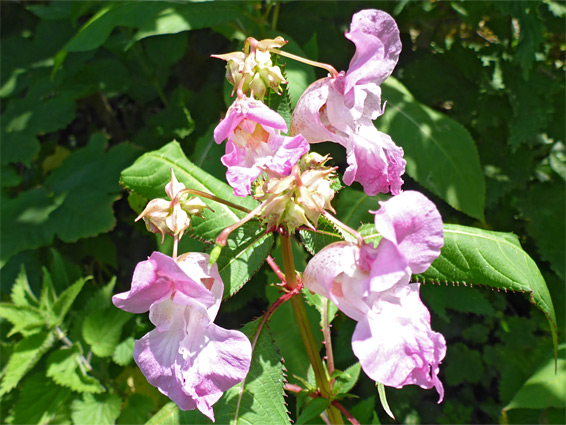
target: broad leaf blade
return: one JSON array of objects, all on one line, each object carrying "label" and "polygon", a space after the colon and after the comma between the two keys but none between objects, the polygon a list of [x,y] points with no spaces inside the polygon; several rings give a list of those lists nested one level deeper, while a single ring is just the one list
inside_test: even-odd
[{"label": "broad leaf blade", "polygon": [[[131,166],[122,172],[121,183],[126,189],[135,192],[149,200],[156,198],[166,198],[165,186],[170,180],[170,169],[173,168],[177,179],[188,188],[203,191],[247,208],[251,210],[255,208],[257,204],[252,198],[241,198],[234,196],[231,188],[225,183],[206,173],[187,159],[179,144],[175,141],[166,145],[159,150],[146,153]],[[225,228],[242,218],[246,214],[230,208],[223,204],[207,199],[203,199],[215,213],[207,209],[203,212],[204,220],[195,217],[192,233],[200,238],[211,241]]]},{"label": "broad leaf blade", "polygon": [[107,425],[114,424],[120,413],[122,401],[118,395],[106,393],[96,396],[89,394],[85,394],[82,400],[74,400],[71,406],[73,423],[77,424],[92,424]]},{"label": "broad leaf blade", "polygon": [[549,321],[555,347],[557,346],[557,329],[555,313],[551,297],[545,282],[536,264],[522,248],[516,235],[507,233],[495,232],[460,225],[444,224],[444,246],[439,257],[424,274],[415,276],[416,281],[435,282],[439,283],[452,282],[474,285],[481,285],[501,289],[529,293],[529,300],[544,313]]},{"label": "broad leaf blade", "polygon": [[484,221],[485,183],[477,149],[468,131],[460,124],[448,117],[416,101],[408,90],[399,81],[389,77],[382,86],[383,98],[387,103],[385,112],[376,123],[378,128],[391,136],[394,141],[404,149],[407,162],[406,173],[444,200],[454,208],[480,220]]}]

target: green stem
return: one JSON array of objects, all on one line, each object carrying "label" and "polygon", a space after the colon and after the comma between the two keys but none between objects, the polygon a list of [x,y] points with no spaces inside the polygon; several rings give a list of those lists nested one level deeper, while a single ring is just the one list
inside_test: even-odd
[{"label": "green stem", "polygon": [[[320,389],[321,396],[331,399],[332,391],[330,381],[321,359],[310,323],[308,319],[302,296],[298,295],[291,298],[291,303],[297,322],[302,339],[306,349],[307,355],[313,368],[317,385]],[[287,235],[281,234],[280,236],[286,282],[289,289],[296,289],[298,285],[292,252],[291,237]],[[329,419],[332,424],[343,424],[343,420],[341,414],[334,406],[330,406],[327,410],[327,414]]]}]

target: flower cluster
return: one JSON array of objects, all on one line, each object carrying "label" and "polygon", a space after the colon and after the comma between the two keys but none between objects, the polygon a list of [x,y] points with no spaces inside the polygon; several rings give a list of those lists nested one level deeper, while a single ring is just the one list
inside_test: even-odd
[{"label": "flower cluster", "polygon": [[208,272],[208,255],[199,253],[184,254],[176,261],[170,257],[155,251],[147,260],[139,263],[135,269],[130,291],[115,295],[112,300],[115,306],[131,313],[143,313],[149,311],[149,318],[156,328],[134,343],[134,359],[149,382],[170,398],[183,410],[197,409],[214,421],[212,406],[226,390],[244,379],[249,369],[251,360],[251,344],[247,337],[239,331],[223,329],[213,323],[219,309],[224,287],[216,266],[212,266]]},{"label": "flower cluster", "polygon": [[[241,332],[223,329],[213,323],[219,309],[224,286],[215,263],[231,231],[253,218],[261,218],[268,231],[280,232],[287,244],[285,267],[293,264],[289,238],[299,227],[315,230],[321,214],[357,237],[357,243],[339,242],[326,246],[310,260],[302,277],[305,288],[330,299],[344,314],[358,322],[352,338],[352,348],[366,374],[378,383],[398,388],[413,384],[429,389],[435,387],[442,401],[445,389],[438,377],[439,365],[447,352],[444,337],[431,329],[429,312],[420,300],[418,283],[410,283],[412,274],[424,272],[439,255],[443,242],[442,219],[434,204],[419,192],[401,190],[406,162],[401,148],[374,126],[373,121],[384,112],[380,86],[391,74],[397,62],[401,48],[398,27],[389,15],[379,10],[363,10],[353,16],[350,31],[344,35],[356,45],[356,51],[347,71],[338,73],[329,65],[324,66],[332,75],[312,83],[301,96],[292,115],[290,134],[285,119],[261,101],[268,89],[279,93],[285,80],[279,67],[273,65],[270,55],[287,42],[280,38],[264,40],[247,39],[243,51],[214,56],[227,61],[227,77],[237,91],[237,97],[213,132],[216,143],[226,142],[226,150],[220,161],[227,167],[226,179],[237,197],[252,195],[260,204],[240,220],[221,231],[210,256],[191,252],[176,258],[178,241],[206,205],[197,198],[188,198],[190,190],[176,180],[173,170],[166,192],[171,200],[153,199],[138,218],[144,219],[150,231],[174,236],[173,258],[156,252],[136,266],[130,291],[113,296],[115,306],[133,313],[147,313],[155,328],[135,343],[134,358],[147,379],[182,409],[198,409],[214,421],[212,406],[228,388],[243,381],[250,367],[252,351],[249,340]],[[392,198],[382,203],[375,215],[375,228],[382,237],[377,245],[366,243],[358,233],[330,215],[336,188],[336,167],[325,166],[330,157],[309,152],[310,144],[324,141],[339,143],[346,148],[348,166],[342,179],[348,186],[357,180],[368,195],[391,192]],[[293,269],[284,271],[293,275],[289,289],[298,292]]]},{"label": "flower cluster", "polygon": [[442,220],[434,204],[418,192],[406,191],[382,203],[375,216],[375,228],[383,236],[377,247],[367,244],[360,246],[346,242],[334,243],[324,248],[311,259],[303,275],[303,283],[310,290],[328,298],[345,314],[358,322],[352,337],[352,348],[366,374],[372,379],[385,385],[399,388],[409,384],[416,384],[424,388],[436,387],[442,401],[444,394],[443,385],[438,378],[439,364],[447,352],[444,336],[431,330],[429,313],[419,298],[419,283],[410,283],[411,273],[423,273],[438,256],[443,243],[443,231]]}]

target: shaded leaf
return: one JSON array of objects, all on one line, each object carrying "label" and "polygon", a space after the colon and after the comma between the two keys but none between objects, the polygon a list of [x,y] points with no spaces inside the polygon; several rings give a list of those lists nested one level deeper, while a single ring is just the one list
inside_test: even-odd
[{"label": "shaded leaf", "polygon": [[336,380],[333,388],[333,392],[337,394],[346,394],[353,388],[357,381],[359,377],[361,369],[360,363],[358,362],[341,372],[337,372],[332,376],[336,378]]},{"label": "shaded leaf", "polygon": [[1,317],[9,321],[13,326],[7,336],[9,337],[17,333],[21,333],[24,337],[38,333],[42,329],[45,324],[45,319],[39,310],[36,308],[28,306],[19,306],[7,303],[0,303],[0,317]]},{"label": "shaded leaf", "polygon": [[100,357],[107,357],[112,355],[119,343],[123,325],[133,316],[123,311],[110,306],[109,308],[97,310],[89,314],[85,319],[82,328],[82,333],[85,340],[91,347],[93,353]]},{"label": "shaded leaf", "polygon": [[330,400],[325,398],[318,397],[318,398],[311,399],[306,408],[302,410],[297,420],[297,425],[306,423],[312,419],[316,418],[326,410],[330,404]]},{"label": "shaded leaf", "polygon": [[382,84],[383,98],[387,103],[385,112],[376,122],[377,128],[390,135],[395,142],[404,149],[407,163],[406,170],[407,174],[445,201],[454,208],[480,220],[484,221],[485,183],[477,150],[473,140],[467,130],[456,121],[416,101],[410,93],[400,82],[390,77]]}]

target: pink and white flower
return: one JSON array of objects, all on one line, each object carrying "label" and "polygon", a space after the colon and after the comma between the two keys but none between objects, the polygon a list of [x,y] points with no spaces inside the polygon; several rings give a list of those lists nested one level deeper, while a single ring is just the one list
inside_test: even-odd
[{"label": "pink and white flower", "polygon": [[281,131],[287,131],[287,126],[283,117],[258,100],[245,97],[235,100],[228,110],[226,116],[214,130],[214,139],[218,144],[227,139],[225,155],[221,159],[222,163],[228,168],[226,176],[228,183],[233,187],[235,196],[245,196],[250,194],[253,181],[259,176],[263,169],[268,169],[283,175],[289,175],[293,166],[310,148],[309,144],[302,135],[291,137],[280,135]]},{"label": "pink and white flower", "polygon": [[134,359],[149,382],[170,398],[183,410],[192,410],[197,408],[214,422],[213,406],[227,389],[244,380],[249,370],[251,359],[251,344],[247,337],[239,331],[223,329],[213,323],[219,309],[224,287],[216,265],[211,266],[208,272],[208,255],[200,253],[190,253],[180,257],[178,261],[158,252],[154,252],[149,259],[138,264],[134,272],[131,289],[113,297],[114,306],[136,314],[149,311],[149,318],[156,328],[135,342]]},{"label": "pink and white flower", "polygon": [[350,31],[344,35],[356,45],[356,50],[347,72],[318,80],[309,86],[300,98],[293,113],[290,134],[302,134],[311,143],[330,141],[340,144],[346,148],[348,166],[344,175],[344,182],[349,186],[355,181],[360,182],[368,195],[390,192],[395,195],[400,193],[403,182],[401,176],[405,170],[406,162],[403,158],[403,150],[395,144],[388,135],[377,130],[372,122],[383,113],[380,84],[390,76],[397,62],[401,49],[401,45],[398,28],[392,17],[383,11],[371,9],[360,11],[353,16]]},{"label": "pink and white flower", "polygon": [[308,264],[303,275],[303,284],[310,290],[327,297],[345,314],[358,322],[352,338],[352,348],[366,374],[372,379],[385,385],[400,388],[406,385],[415,384],[427,389],[436,387],[442,402],[444,394],[443,386],[438,377],[439,365],[446,353],[445,337],[431,329],[429,312],[420,299],[418,283],[410,283],[412,273],[423,273],[439,255],[443,242],[442,219],[434,204],[423,195],[413,191],[406,191],[384,202],[375,217],[375,228],[383,236],[377,247],[367,244],[360,247],[352,243],[342,242],[331,244],[315,255]]}]

